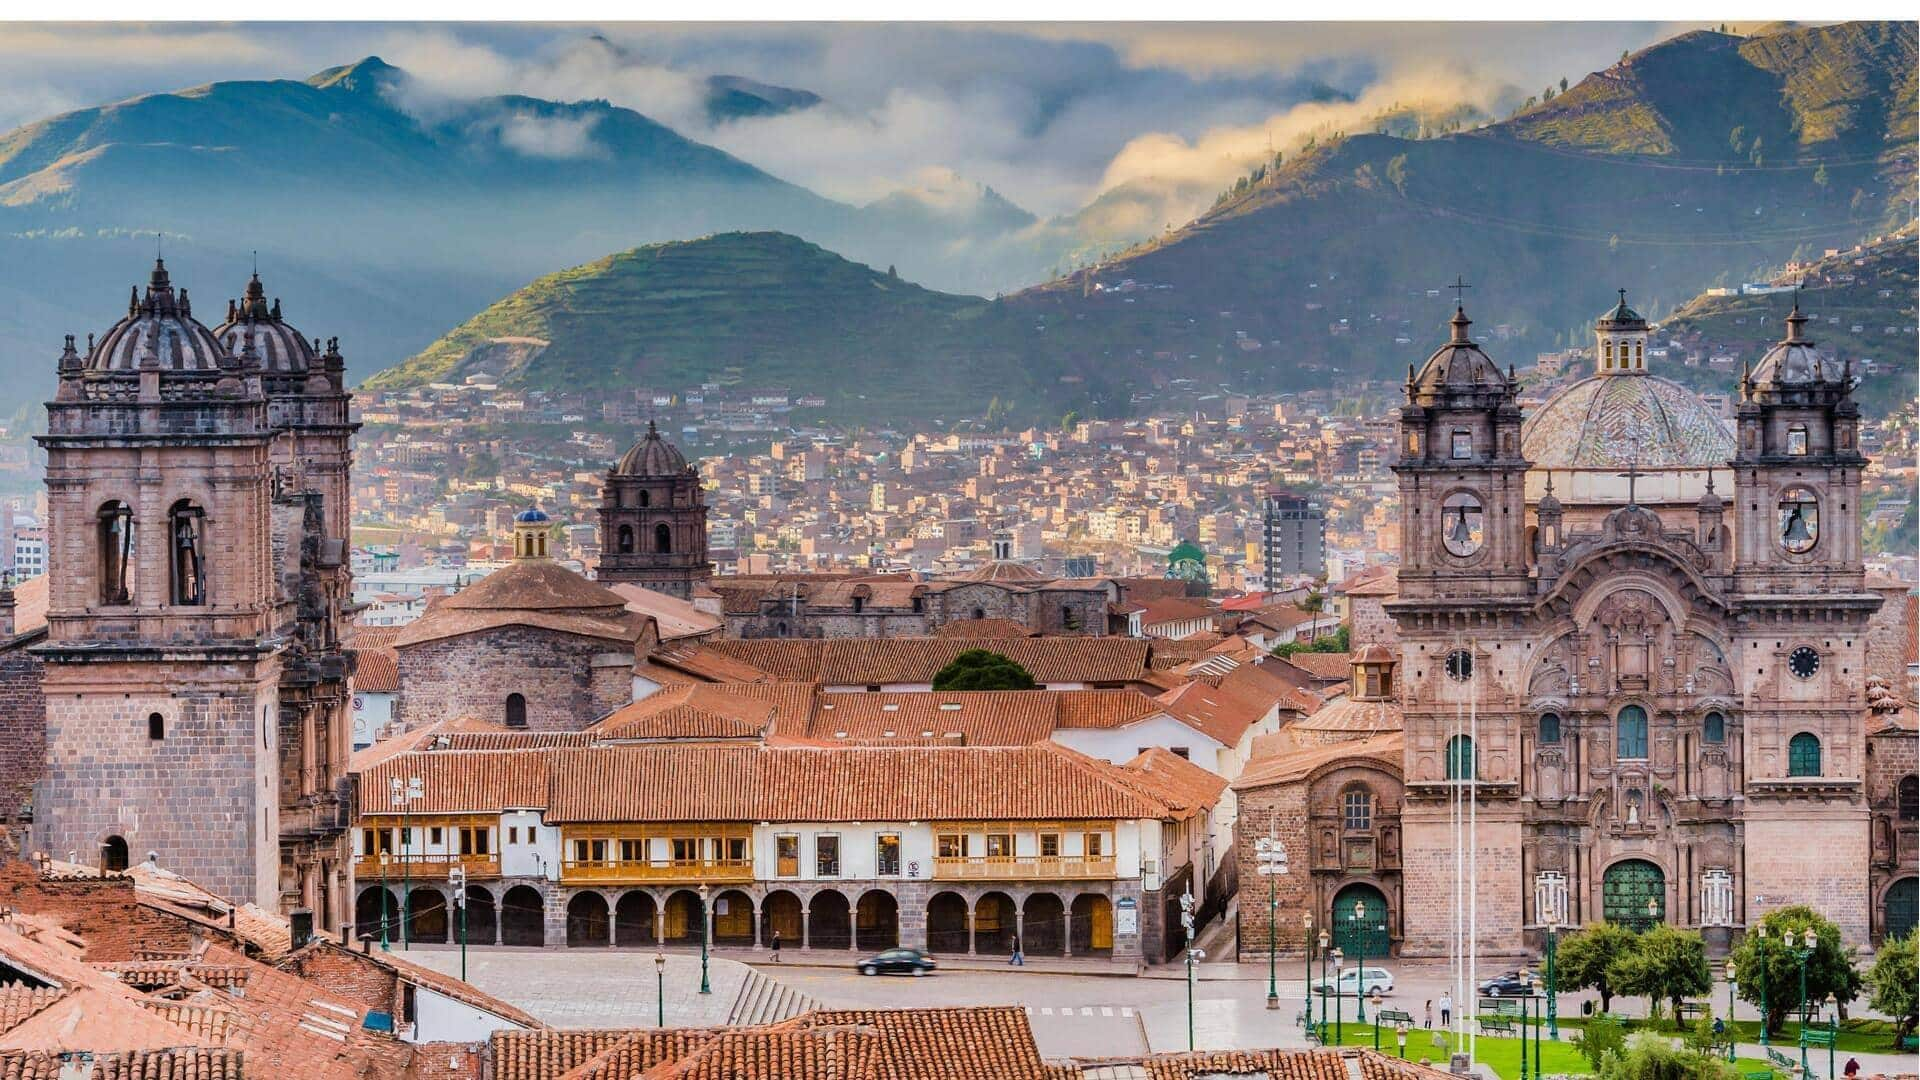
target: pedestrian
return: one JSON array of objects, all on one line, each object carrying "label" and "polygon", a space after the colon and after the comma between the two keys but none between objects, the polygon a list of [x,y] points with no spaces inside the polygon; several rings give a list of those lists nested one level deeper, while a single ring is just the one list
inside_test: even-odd
[{"label": "pedestrian", "polygon": [[1425,1003],[1424,1014],[1424,1027],[1428,1029],[1433,1029],[1433,1016],[1434,1004],[1432,999],[1427,999]]},{"label": "pedestrian", "polygon": [[1449,992],[1444,992],[1439,1000],[1440,1022],[1441,1027],[1450,1029],[1453,1003]]},{"label": "pedestrian", "polygon": [[1862,1067],[1856,1058],[1850,1057],[1846,1063],[1843,1070],[1847,1080],[1854,1080]]},{"label": "pedestrian", "polygon": [[782,938],[779,930],[774,930],[771,940],[771,950],[773,962],[780,963],[781,957]]}]

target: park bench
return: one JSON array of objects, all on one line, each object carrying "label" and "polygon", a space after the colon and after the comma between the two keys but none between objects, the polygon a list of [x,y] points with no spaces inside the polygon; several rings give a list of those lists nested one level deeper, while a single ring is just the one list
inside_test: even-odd
[{"label": "park bench", "polygon": [[1766,1051],[1766,1055],[1769,1061],[1778,1068],[1791,1074],[1798,1069],[1798,1063],[1770,1046]]},{"label": "park bench", "polygon": [[1711,1005],[1701,1002],[1681,1002],[1678,1007],[1676,1020],[1683,1024],[1711,1015]]},{"label": "park bench", "polygon": [[1771,1069],[1767,1070],[1760,1070],[1743,1073],[1742,1080],[1774,1080],[1775,1074]]},{"label": "park bench", "polygon": [[1512,1036],[1515,1032],[1515,1026],[1513,1021],[1507,1017],[1494,1015],[1483,1015],[1477,1019],[1480,1034]]},{"label": "park bench", "polygon": [[1383,1009],[1378,1011],[1377,1016],[1380,1027],[1394,1027],[1404,1022],[1410,1027],[1414,1026],[1414,1020],[1410,1013],[1398,1009]]}]

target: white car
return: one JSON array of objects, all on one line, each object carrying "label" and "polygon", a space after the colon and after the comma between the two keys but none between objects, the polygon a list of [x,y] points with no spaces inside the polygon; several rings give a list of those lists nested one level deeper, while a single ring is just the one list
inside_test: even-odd
[{"label": "white car", "polygon": [[[1338,996],[1369,995],[1376,990],[1383,994],[1392,993],[1394,988],[1393,976],[1386,968],[1366,967],[1364,982],[1358,969],[1343,970],[1338,977]],[[1332,988],[1333,979],[1319,979],[1310,984],[1316,993],[1323,995],[1335,992]]]}]

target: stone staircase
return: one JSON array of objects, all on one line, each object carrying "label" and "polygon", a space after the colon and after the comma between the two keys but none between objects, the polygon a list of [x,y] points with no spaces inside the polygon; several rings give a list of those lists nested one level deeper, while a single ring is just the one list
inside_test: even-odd
[{"label": "stone staircase", "polygon": [[750,966],[726,1020],[727,1025],[751,1025],[778,1022],[822,1007],[817,1000],[790,987]]}]

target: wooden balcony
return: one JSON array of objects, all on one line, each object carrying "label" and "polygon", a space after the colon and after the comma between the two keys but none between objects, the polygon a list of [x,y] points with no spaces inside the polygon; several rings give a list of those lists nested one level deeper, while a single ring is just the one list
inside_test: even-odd
[{"label": "wooden balcony", "polygon": [[1115,876],[1116,862],[1113,857],[1051,856],[980,856],[976,857],[935,857],[934,878],[941,880],[1066,880],[1109,879]]},{"label": "wooden balcony", "polygon": [[606,884],[687,883],[750,883],[755,879],[752,859],[730,860],[575,860],[570,858],[562,861],[561,882],[567,884],[601,883]]},{"label": "wooden balcony", "polygon": [[[499,855],[455,855],[394,852],[390,854],[384,873],[390,883],[410,876],[415,882],[430,879],[444,882],[453,866],[463,867],[469,879],[496,878],[502,875]],[[354,875],[358,884],[363,886],[379,880],[383,872],[378,857],[358,856],[355,862]]]}]

